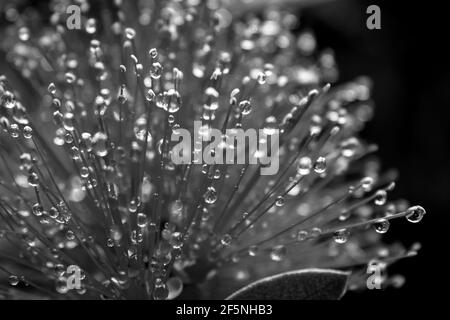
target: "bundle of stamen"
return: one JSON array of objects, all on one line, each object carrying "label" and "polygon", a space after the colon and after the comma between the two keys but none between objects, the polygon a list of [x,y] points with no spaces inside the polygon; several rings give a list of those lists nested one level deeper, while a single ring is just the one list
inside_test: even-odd
[{"label": "bundle of stamen", "polygon": [[[396,172],[379,173],[379,164],[374,155],[377,147],[357,137],[372,114],[371,82],[365,77],[346,84],[337,84],[338,70],[331,49],[319,50],[313,32],[305,30],[295,35],[299,20],[293,14],[273,7],[260,14],[235,17],[217,1],[186,0],[142,1],[52,1],[50,16],[12,6],[5,9],[8,24],[2,27],[1,51],[8,63],[1,63],[0,92],[0,295],[6,298],[77,299],[135,299],[224,298],[253,281],[284,272],[309,268],[336,269],[351,272],[349,289],[366,288],[366,264],[377,264],[383,271],[386,265],[418,251],[418,243],[408,250],[399,244],[385,245],[380,238],[389,228],[391,220],[404,217],[411,222],[419,222],[426,212],[421,206],[409,206],[405,200],[390,201],[387,194],[395,187]],[[81,30],[69,28],[68,6],[80,8]],[[385,276],[383,285],[400,281]],[[197,138],[187,139],[186,132]]]}]

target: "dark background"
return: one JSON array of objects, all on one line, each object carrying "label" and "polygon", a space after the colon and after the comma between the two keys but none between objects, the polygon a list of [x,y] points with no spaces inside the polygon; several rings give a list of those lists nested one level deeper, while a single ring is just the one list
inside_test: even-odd
[{"label": "dark background", "polygon": [[[390,232],[392,237],[399,238],[407,245],[417,241],[421,242],[423,247],[418,256],[397,263],[389,270],[393,273],[398,272],[406,276],[406,282],[402,289],[372,290],[361,295],[349,294],[345,299],[376,299],[389,300],[404,299],[419,303],[422,298],[431,299],[440,298],[438,288],[444,288],[448,282],[446,274],[447,239],[449,235],[448,212],[450,197],[448,184],[450,180],[449,156],[450,146],[450,72],[449,53],[445,45],[448,40],[450,13],[443,8],[430,2],[343,0],[312,6],[302,10],[300,17],[305,25],[312,28],[317,36],[320,45],[329,46],[335,50],[342,81],[351,80],[360,75],[368,75],[374,82],[373,97],[376,105],[375,116],[363,133],[363,137],[380,145],[379,153],[384,169],[399,168],[400,176],[394,196],[405,197],[412,205],[420,204],[428,211],[420,224],[412,224],[402,221],[393,223]],[[373,3],[381,8],[381,30],[367,30],[366,25],[366,8]]]}]

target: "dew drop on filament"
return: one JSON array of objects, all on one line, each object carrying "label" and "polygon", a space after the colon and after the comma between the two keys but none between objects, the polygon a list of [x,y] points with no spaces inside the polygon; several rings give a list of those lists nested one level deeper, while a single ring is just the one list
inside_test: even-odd
[{"label": "dew drop on filament", "polygon": [[347,242],[348,240],[349,234],[350,234],[348,230],[344,229],[341,229],[336,231],[333,236],[334,241],[339,244],[343,244]]},{"label": "dew drop on filament", "polygon": [[154,79],[159,79],[161,76],[163,71],[163,67],[162,66],[159,62],[155,62],[151,65],[150,70],[150,76]]},{"label": "dew drop on filament", "polygon": [[321,174],[325,172],[327,168],[326,162],[326,158],[324,157],[318,157],[314,165],[314,170],[317,174]]},{"label": "dew drop on filament", "polygon": [[9,281],[10,285],[14,286],[18,285],[19,281],[19,279],[16,275],[12,275],[9,277]]},{"label": "dew drop on filament", "polygon": [[162,280],[158,278],[158,279],[155,280],[155,286],[153,292],[153,298],[156,300],[164,300],[168,298],[169,292],[169,291],[166,285]]},{"label": "dew drop on filament", "polygon": [[374,201],[375,205],[380,206],[384,205],[386,203],[387,197],[387,192],[384,190],[378,190],[375,195]]},{"label": "dew drop on filament", "polygon": [[407,209],[406,219],[410,222],[413,223],[417,223],[421,221],[426,212],[424,208],[420,206],[413,206]]},{"label": "dew drop on filament", "polygon": [[249,100],[244,100],[239,103],[239,107],[243,115],[247,115],[251,112],[252,106],[251,108],[251,104]]},{"label": "dew drop on filament", "polygon": [[204,195],[204,199],[207,204],[212,204],[216,202],[217,200],[217,193],[214,187],[210,186],[207,190],[205,194]]},{"label": "dew drop on filament", "polygon": [[250,246],[248,250],[248,254],[253,257],[257,255],[259,250],[258,246],[254,245],[253,245],[251,246]]},{"label": "dew drop on filament", "polygon": [[229,246],[231,243],[232,239],[231,235],[227,234],[226,234],[222,236],[221,240],[221,244],[224,246]]},{"label": "dew drop on filament", "polygon": [[387,232],[389,230],[390,224],[388,220],[386,219],[378,219],[373,225],[373,227],[377,233],[383,234]]},{"label": "dew drop on filament", "polygon": [[281,196],[277,197],[275,204],[278,207],[282,207],[285,203],[285,199]]},{"label": "dew drop on filament", "polygon": [[93,149],[94,151],[97,156],[104,157],[108,154],[107,141],[108,138],[106,134],[102,132],[98,132],[92,137]]}]

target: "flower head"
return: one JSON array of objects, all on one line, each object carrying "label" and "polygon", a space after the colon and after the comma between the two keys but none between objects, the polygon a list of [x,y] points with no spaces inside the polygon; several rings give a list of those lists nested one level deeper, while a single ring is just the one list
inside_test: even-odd
[{"label": "flower head", "polygon": [[[365,286],[365,278],[355,271],[370,262],[381,266],[414,253],[419,246],[407,250],[398,244],[387,246],[380,241],[380,235],[388,231],[391,220],[403,217],[412,222],[420,221],[426,211],[420,206],[409,207],[405,201],[389,201],[388,194],[395,186],[395,172],[379,173],[379,164],[373,155],[377,148],[359,138],[358,133],[372,116],[371,83],[366,77],[349,83],[336,85],[338,72],[332,50],[318,50],[314,35],[309,30],[296,35],[291,31],[299,23],[293,14],[270,8],[262,15],[236,19],[216,1],[143,1],[137,5],[123,1],[91,3],[80,0],[82,30],[69,30],[66,25],[68,1],[53,1],[49,25],[33,11],[21,14],[12,6],[5,12],[12,23],[3,30],[4,41],[2,47],[10,66],[0,78],[0,191],[0,273],[9,278],[10,287],[0,284],[0,293],[8,297],[69,298],[146,298],[150,299],[199,298],[223,298],[247,284],[270,275],[309,267],[353,270],[352,289]],[[234,132],[251,128],[263,130],[256,143],[268,146],[280,166],[274,175],[260,174],[268,163],[235,163],[236,156],[249,153],[249,146],[239,147],[226,138]],[[229,161],[174,163],[176,140],[183,130],[198,136],[187,156],[214,156],[229,151],[234,155]],[[206,150],[213,127],[221,132],[215,148]],[[267,144],[276,136],[279,145]],[[194,126],[194,121],[201,121],[201,127]]]}]

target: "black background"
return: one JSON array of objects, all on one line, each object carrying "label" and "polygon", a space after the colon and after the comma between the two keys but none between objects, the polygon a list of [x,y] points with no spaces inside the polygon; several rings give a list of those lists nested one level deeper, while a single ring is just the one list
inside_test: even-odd
[{"label": "black background", "polygon": [[[329,46],[335,50],[342,81],[351,80],[360,75],[367,75],[374,80],[373,97],[376,105],[375,116],[363,133],[363,137],[380,145],[379,153],[384,168],[399,168],[400,176],[394,196],[405,197],[413,204],[419,204],[426,208],[427,214],[419,225],[402,222],[393,224],[390,233],[392,238],[400,238],[407,245],[419,240],[423,246],[418,256],[398,263],[391,268],[391,272],[398,272],[406,275],[406,283],[402,289],[387,289],[384,293],[377,290],[367,291],[363,295],[349,294],[345,299],[379,299],[388,300],[405,299],[418,302],[422,299],[441,298],[438,288],[444,289],[448,282],[446,261],[449,230],[448,218],[450,170],[449,166],[450,130],[449,124],[450,114],[450,73],[449,52],[445,45],[448,41],[450,11],[431,2],[377,1],[345,0],[316,5],[303,10],[300,16],[304,24],[314,30],[320,45]],[[373,3],[381,8],[381,30],[367,30],[366,25],[366,8]]]}]

